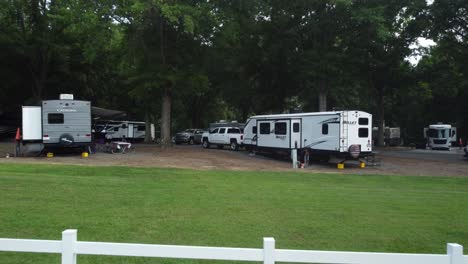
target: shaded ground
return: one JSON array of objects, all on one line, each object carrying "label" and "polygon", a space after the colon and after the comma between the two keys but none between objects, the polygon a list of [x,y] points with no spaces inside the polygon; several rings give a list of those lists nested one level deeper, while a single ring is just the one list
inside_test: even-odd
[{"label": "shaded ground", "polygon": [[[191,146],[187,145],[178,145],[171,148],[163,149],[155,145],[137,144],[135,153],[119,154],[98,153],[86,159],[82,159],[79,154],[62,154],[50,159],[43,157],[13,158],[5,159],[5,153],[14,151],[13,143],[0,143],[0,163],[37,163],[58,164],[101,165],[105,166],[114,165],[145,167],[186,168],[204,170],[233,170],[266,171],[290,171],[291,163],[286,159],[282,159],[261,155],[250,156],[248,152],[213,149],[203,149],[198,145]],[[349,174],[370,174],[403,175],[452,176],[468,176],[468,159],[463,157],[463,152],[459,150],[448,152],[439,152],[393,148],[376,150],[376,157],[381,160],[381,166],[359,169],[356,162],[347,162],[345,170],[337,170],[335,164],[329,163],[314,163],[309,167],[300,171],[309,172],[340,173]]]}]

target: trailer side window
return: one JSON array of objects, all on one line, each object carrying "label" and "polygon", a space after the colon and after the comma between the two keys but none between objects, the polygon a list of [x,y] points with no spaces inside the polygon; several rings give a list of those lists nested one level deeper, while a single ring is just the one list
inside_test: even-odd
[{"label": "trailer side window", "polygon": [[146,130],[146,126],[144,125],[140,125],[137,127],[137,131],[145,131]]},{"label": "trailer side window", "polygon": [[361,138],[365,138],[368,137],[369,133],[369,129],[367,128],[359,128],[358,132],[358,136]]},{"label": "trailer side window", "polygon": [[286,130],[287,126],[286,122],[276,122],[275,125],[275,134],[280,135],[285,135],[287,134]]},{"label": "trailer side window", "polygon": [[64,122],[64,114],[60,113],[49,113],[48,116],[48,123],[51,124],[63,124]]},{"label": "trailer side window", "polygon": [[270,134],[270,123],[260,123],[260,134]]},{"label": "trailer side window", "polygon": [[252,132],[253,134],[257,134],[257,126],[253,126],[252,128]]},{"label": "trailer side window", "polygon": [[323,135],[327,135],[328,133],[328,124],[322,124],[322,133]]},{"label": "trailer side window", "polygon": [[368,125],[369,123],[369,119],[367,118],[359,118],[358,121],[359,125]]},{"label": "trailer side window", "polygon": [[300,129],[299,123],[293,123],[293,131],[294,133],[298,133]]}]

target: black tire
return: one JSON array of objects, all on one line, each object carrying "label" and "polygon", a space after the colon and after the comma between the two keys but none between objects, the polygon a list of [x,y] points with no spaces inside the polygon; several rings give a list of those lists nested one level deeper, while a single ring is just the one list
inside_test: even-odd
[{"label": "black tire", "polygon": [[219,149],[223,149],[224,147],[224,145],[217,145],[218,150]]},{"label": "black tire", "polygon": [[192,138],[190,138],[188,143],[191,145],[195,144],[194,143],[194,139]]},{"label": "black tire", "polygon": [[230,144],[230,149],[234,151],[238,151],[239,149],[239,145],[238,145],[236,140],[232,140]]},{"label": "black tire", "polygon": [[210,148],[210,144],[207,139],[204,139],[202,145],[202,147],[207,149]]}]

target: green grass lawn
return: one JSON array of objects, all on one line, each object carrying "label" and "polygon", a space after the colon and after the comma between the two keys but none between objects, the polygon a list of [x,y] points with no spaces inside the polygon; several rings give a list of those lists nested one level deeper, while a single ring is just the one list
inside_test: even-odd
[{"label": "green grass lawn", "polygon": [[[239,247],[262,247],[262,237],[269,236],[275,237],[277,248],[358,251],[445,253],[446,242],[456,242],[468,247],[468,178],[373,176],[362,176],[298,173],[211,171],[201,171],[170,169],[114,167],[91,167],[47,165],[0,165],[0,238],[60,239],[62,231],[69,228],[78,229],[78,240],[93,241]],[[193,263],[198,261],[137,258],[90,256],[79,256],[77,263]],[[60,263],[59,255],[0,252],[0,263]]]}]

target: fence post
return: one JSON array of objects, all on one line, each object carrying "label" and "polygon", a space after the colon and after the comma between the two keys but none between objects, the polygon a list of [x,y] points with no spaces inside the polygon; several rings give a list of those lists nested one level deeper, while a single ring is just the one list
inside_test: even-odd
[{"label": "fence post", "polygon": [[62,232],[62,254],[61,263],[64,264],[76,264],[76,255],[74,251],[75,251],[75,244],[77,240],[77,230],[69,229]]},{"label": "fence post", "polygon": [[463,264],[463,248],[461,245],[453,243],[448,243],[447,246],[447,254],[449,257],[449,263],[452,264]]},{"label": "fence post", "polygon": [[275,239],[270,237],[266,237],[265,239],[264,237],[263,244],[264,248],[263,250],[264,258],[263,256],[264,262],[262,263],[267,264],[274,264],[275,262]]}]

